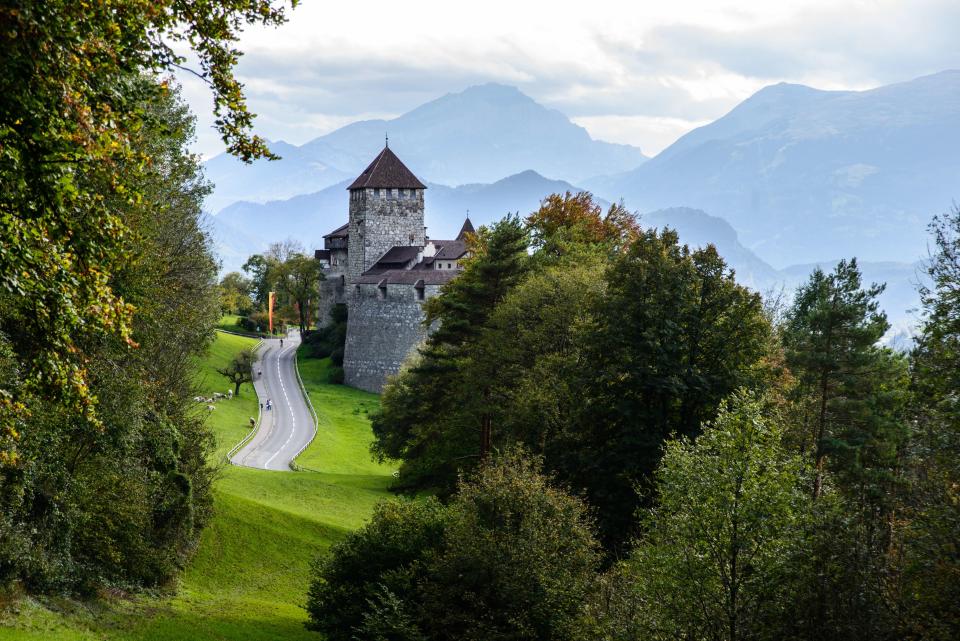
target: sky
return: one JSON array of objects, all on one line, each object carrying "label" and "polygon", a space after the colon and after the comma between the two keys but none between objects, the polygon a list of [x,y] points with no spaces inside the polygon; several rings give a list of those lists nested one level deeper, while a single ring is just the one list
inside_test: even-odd
[{"label": "sky", "polygon": [[[597,139],[639,146],[648,155],[654,155],[688,131],[716,119],[761,88],[784,80],[825,89],[866,89],[960,66],[960,0],[670,0],[666,2],[589,0],[521,0],[469,2],[427,0],[344,2],[302,1],[280,28],[249,28],[237,47],[245,53],[236,72],[245,85],[251,110],[258,114],[255,132],[269,139],[301,144],[356,120],[394,117],[442,95],[491,81],[512,85],[546,106],[560,110]],[[180,72],[185,97],[198,117],[196,151],[207,158],[224,150],[212,124],[210,93],[201,81]]]}]

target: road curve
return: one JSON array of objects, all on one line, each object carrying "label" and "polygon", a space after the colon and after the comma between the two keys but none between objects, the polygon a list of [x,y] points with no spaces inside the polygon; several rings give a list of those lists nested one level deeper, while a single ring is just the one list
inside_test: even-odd
[{"label": "road curve", "polygon": [[[259,400],[263,404],[260,427],[251,441],[231,458],[233,464],[268,470],[290,471],[289,464],[297,454],[314,436],[315,423],[299,386],[295,369],[296,351],[300,343],[299,333],[295,331],[285,335],[282,348],[279,339],[265,339],[258,352],[260,360],[254,366],[254,384]],[[272,409],[266,410],[267,399],[271,401]]]}]

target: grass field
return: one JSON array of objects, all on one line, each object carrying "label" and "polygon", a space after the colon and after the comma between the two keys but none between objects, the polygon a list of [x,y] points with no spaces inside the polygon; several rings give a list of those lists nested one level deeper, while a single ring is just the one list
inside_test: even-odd
[{"label": "grass field", "polygon": [[[221,330],[245,335],[253,337],[269,337],[270,335],[267,331],[257,332],[247,330],[237,324],[238,317],[240,316],[229,314],[222,316],[216,327]],[[278,327],[275,323],[275,329]]]},{"label": "grass field", "polygon": [[[325,382],[327,361],[301,360],[301,375],[319,417],[318,436],[298,460],[307,472],[270,472],[226,465],[216,485],[216,515],[202,536],[198,550],[180,580],[175,596],[142,596],[90,603],[51,599],[19,601],[0,626],[0,639],[69,641],[78,640],[165,641],[292,640],[321,638],[303,628],[305,598],[311,562],[344,534],[364,523],[376,502],[386,497],[392,467],[371,461],[367,450],[371,436],[367,414],[377,407],[378,396]],[[217,436],[217,460],[246,433],[248,417],[256,413],[256,401],[251,387],[245,384],[239,397],[218,403],[208,422]],[[218,333],[217,341],[197,372],[202,392],[226,391],[226,381],[213,370],[242,348],[256,344],[255,339]]]}]

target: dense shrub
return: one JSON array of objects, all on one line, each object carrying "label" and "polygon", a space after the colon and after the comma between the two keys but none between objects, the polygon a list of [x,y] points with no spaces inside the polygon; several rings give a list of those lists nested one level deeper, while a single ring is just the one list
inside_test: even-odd
[{"label": "dense shrub", "polygon": [[313,358],[321,358],[332,357],[335,367],[342,367],[343,351],[346,339],[347,323],[347,310],[346,305],[336,305],[331,309],[329,322],[318,330],[305,332],[302,338],[304,343],[307,347],[307,356]]},{"label": "dense shrub", "polygon": [[317,565],[308,598],[309,627],[324,632],[330,641],[346,641],[354,639],[457,640],[479,641],[576,638],[583,604],[594,578],[599,553],[585,503],[552,486],[540,472],[540,462],[511,451],[479,469],[475,476],[459,483],[459,492],[446,508],[432,498],[419,502],[397,501],[380,505],[370,523],[334,548],[331,556]]}]

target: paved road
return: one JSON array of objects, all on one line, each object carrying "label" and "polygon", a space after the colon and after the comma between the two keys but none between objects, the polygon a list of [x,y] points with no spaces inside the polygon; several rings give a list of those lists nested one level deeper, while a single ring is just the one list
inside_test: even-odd
[{"label": "paved road", "polygon": [[[295,370],[296,349],[300,342],[299,334],[294,330],[284,338],[282,349],[279,339],[265,339],[259,351],[260,360],[254,367],[255,378],[254,383],[260,402],[264,404],[260,427],[253,439],[232,458],[232,463],[261,469],[289,471],[289,462],[314,435],[315,423],[299,387]],[[273,408],[269,412],[266,408],[267,399],[271,400]],[[263,375],[257,376],[258,370]]]}]

